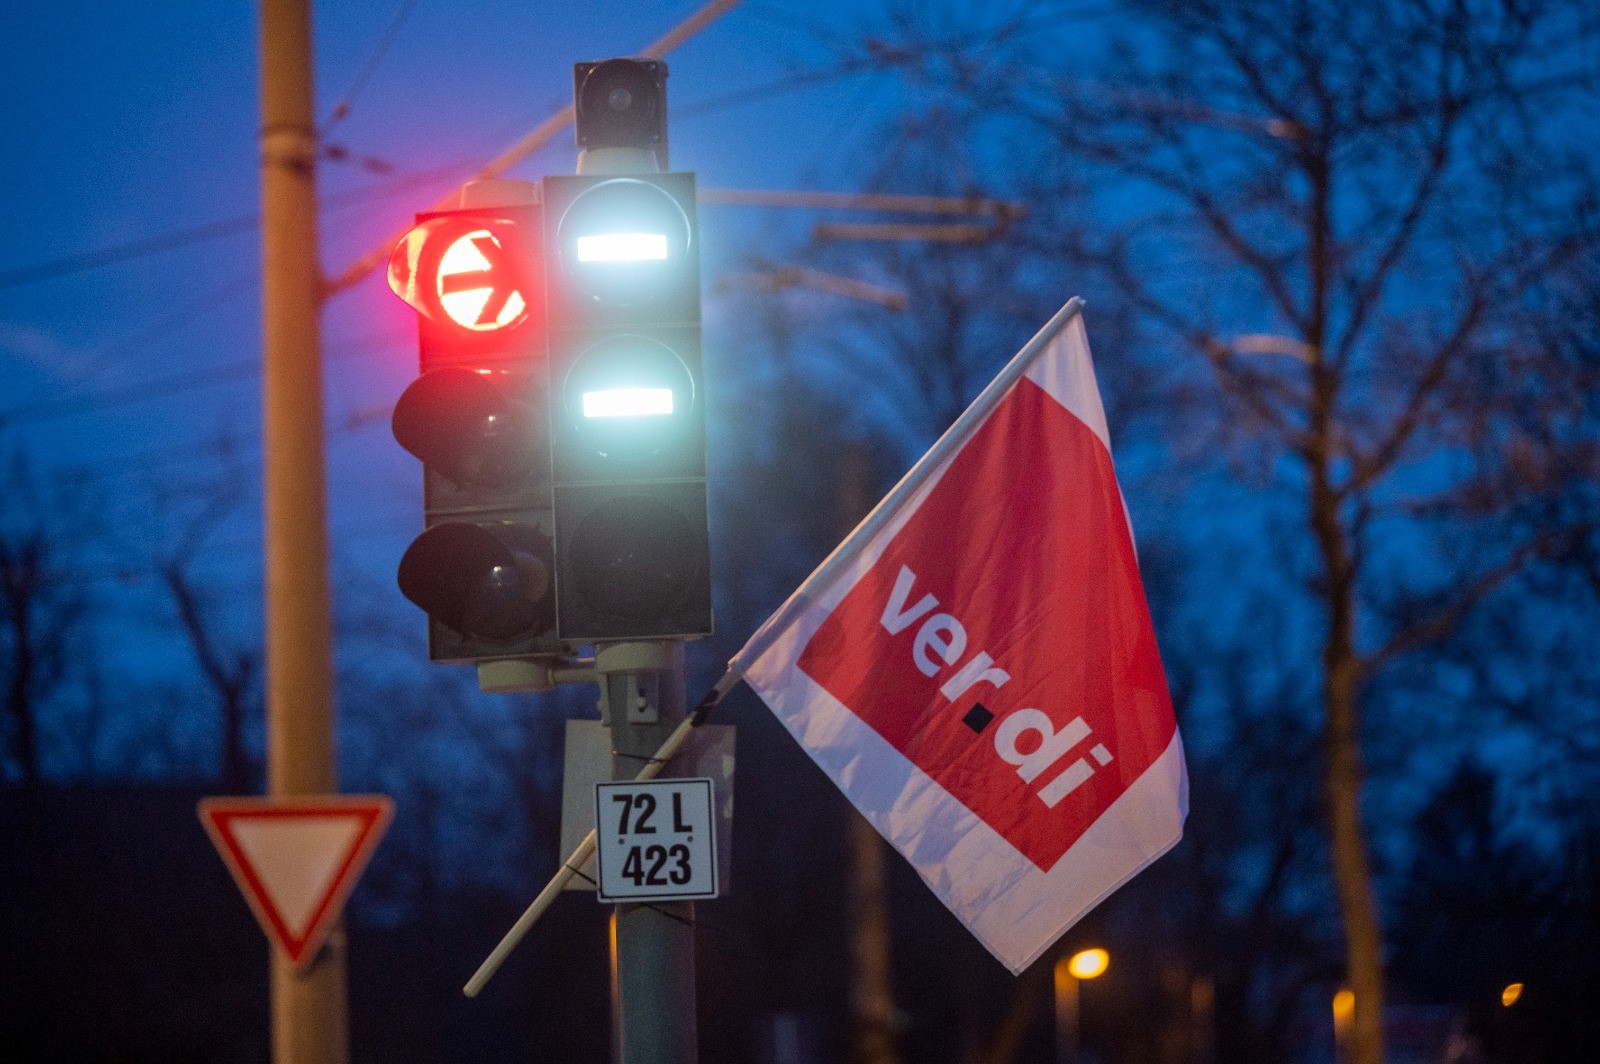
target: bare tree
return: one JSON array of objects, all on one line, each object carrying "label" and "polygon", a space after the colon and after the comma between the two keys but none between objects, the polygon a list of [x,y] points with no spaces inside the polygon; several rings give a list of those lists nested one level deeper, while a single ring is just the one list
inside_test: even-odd
[{"label": "bare tree", "polygon": [[1354,1064],[1382,1061],[1383,944],[1363,809],[1364,698],[1392,662],[1446,637],[1482,604],[1553,564],[1594,556],[1596,360],[1573,351],[1570,313],[1586,313],[1579,335],[1596,327],[1593,300],[1574,296],[1574,279],[1592,270],[1600,217],[1600,178],[1591,149],[1570,134],[1600,116],[1599,25],[1593,5],[1485,0],[1398,0],[1353,6],[1323,0],[1131,3],[1104,47],[1085,47],[1084,25],[1069,5],[1023,4],[1007,14],[983,49],[941,52],[919,16],[901,18],[906,44],[871,42],[868,50],[934,89],[966,126],[1013,139],[1036,198],[1094,195],[1074,227],[1053,236],[1170,348],[1196,356],[1169,366],[1169,396],[1199,400],[1169,426],[1255,460],[1270,490],[1298,500],[1302,574],[1319,621],[1305,665],[1315,672],[1323,724],[1324,788],[1347,975],[1356,1000],[1352,1039]]},{"label": "bare tree", "polygon": [[155,561],[155,572],[171,602],[182,633],[194,657],[201,676],[216,700],[219,729],[218,754],[218,781],[225,793],[246,793],[254,787],[255,768],[245,740],[247,716],[256,694],[262,656],[255,646],[228,646],[208,602],[203,584],[195,574],[194,563],[217,525],[239,506],[241,478],[231,477],[218,481],[197,511],[188,519],[174,543]]},{"label": "bare tree", "polygon": [[72,570],[73,545],[82,545],[81,509],[54,482],[36,472],[19,452],[0,458],[0,602],[0,663],[8,766],[30,790],[41,781],[42,709],[58,697],[74,669],[74,658],[90,614],[85,573]]}]

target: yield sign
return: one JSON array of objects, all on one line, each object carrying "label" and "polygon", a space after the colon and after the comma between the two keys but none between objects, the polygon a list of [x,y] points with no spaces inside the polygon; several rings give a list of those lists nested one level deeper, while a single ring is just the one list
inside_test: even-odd
[{"label": "yield sign", "polygon": [[266,934],[298,969],[313,959],[391,819],[394,803],[386,796],[333,796],[288,799],[208,798],[198,804],[200,818]]}]

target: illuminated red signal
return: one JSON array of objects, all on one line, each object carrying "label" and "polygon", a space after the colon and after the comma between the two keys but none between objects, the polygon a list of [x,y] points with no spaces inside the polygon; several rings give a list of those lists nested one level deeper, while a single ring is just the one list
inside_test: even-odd
[{"label": "illuminated red signal", "polygon": [[529,318],[529,296],[540,297],[540,287],[529,235],[513,220],[457,213],[423,220],[397,245],[389,264],[389,284],[396,293],[432,322],[451,325],[480,334],[492,334],[516,328]]},{"label": "illuminated red signal", "polygon": [[489,331],[514,326],[526,316],[527,301],[515,285],[514,270],[507,260],[506,249],[492,233],[485,229],[459,237],[448,246],[440,260],[435,283],[437,298],[445,313],[458,324],[479,331]]}]

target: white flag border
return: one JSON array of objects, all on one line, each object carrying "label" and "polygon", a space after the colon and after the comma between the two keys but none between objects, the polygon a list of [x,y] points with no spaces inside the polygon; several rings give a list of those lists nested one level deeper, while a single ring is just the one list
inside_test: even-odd
[{"label": "white flag border", "polygon": [[[879,833],[903,855],[938,898],[1012,974],[1020,974],[1080,918],[1180,841],[1187,808],[1187,784],[1180,737],[1176,731],[1168,747],[1048,872],[1042,870],[793,663],[828,612],[816,604],[747,671],[745,680]],[[872,765],[871,777],[857,772],[864,762]],[[946,874],[952,866],[962,869],[958,880]]]}]

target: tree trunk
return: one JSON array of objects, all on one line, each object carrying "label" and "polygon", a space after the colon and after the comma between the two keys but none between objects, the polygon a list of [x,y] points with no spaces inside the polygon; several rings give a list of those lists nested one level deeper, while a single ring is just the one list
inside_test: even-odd
[{"label": "tree trunk", "polygon": [[855,970],[851,998],[853,1037],[852,1059],[858,1064],[900,1064],[895,1042],[896,1009],[892,978],[888,910],[885,895],[884,843],[870,823],[859,815],[852,817],[852,952]]},{"label": "tree trunk", "polygon": [[1307,145],[1304,166],[1310,185],[1308,224],[1310,295],[1305,340],[1309,358],[1310,397],[1307,452],[1309,479],[1309,518],[1323,565],[1323,597],[1328,616],[1322,656],[1322,692],[1326,724],[1325,781],[1335,888],[1345,933],[1347,979],[1355,998],[1347,1064],[1384,1064],[1382,944],[1360,807],[1362,783],[1358,697],[1362,666],[1354,645],[1356,565],[1342,514],[1344,499],[1333,483],[1332,462],[1338,446],[1338,400],[1343,384],[1342,368],[1327,358],[1328,311],[1336,249],[1332,223],[1333,177],[1331,148],[1326,138],[1317,138]]},{"label": "tree trunk", "polygon": [[7,698],[7,709],[14,731],[14,751],[23,782],[31,791],[39,782],[39,774],[36,718],[32,695],[32,650],[29,640],[32,634],[23,626],[15,626],[14,638],[16,646]]},{"label": "tree trunk", "polygon": [[1330,485],[1325,451],[1319,447],[1312,471],[1311,519],[1323,564],[1328,618],[1322,657],[1322,692],[1326,721],[1325,781],[1334,881],[1345,934],[1347,978],[1355,999],[1349,1042],[1351,1064],[1382,1064],[1384,1057],[1382,1018],[1383,995],[1382,936],[1372,885],[1366,838],[1361,812],[1362,773],[1358,699],[1362,666],[1354,647],[1355,567],[1340,517],[1338,497]]},{"label": "tree trunk", "polygon": [[220,731],[219,742],[218,782],[224,793],[246,793],[252,789],[253,773],[244,744],[245,709],[256,665],[248,653],[240,653],[231,665],[225,662],[204,618],[198,594],[192,584],[181,559],[175,559],[162,566],[161,575],[173,600],[181,626],[190,644],[202,677],[215,693],[218,702]]},{"label": "tree trunk", "polygon": [[221,703],[221,781],[226,793],[242,794],[252,791],[253,773],[244,742],[245,702],[248,696],[249,680],[252,671],[248,663],[241,658],[233,674],[218,692]]}]

